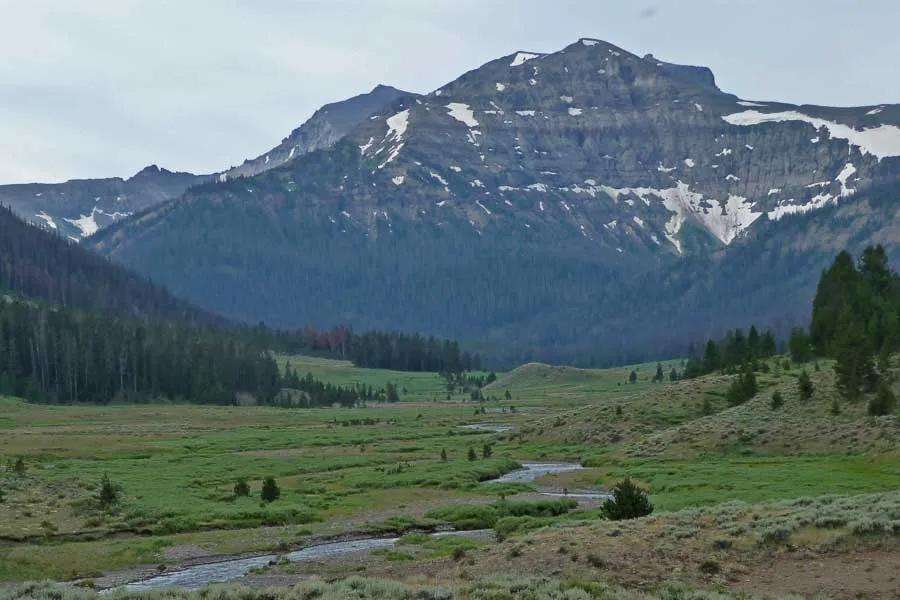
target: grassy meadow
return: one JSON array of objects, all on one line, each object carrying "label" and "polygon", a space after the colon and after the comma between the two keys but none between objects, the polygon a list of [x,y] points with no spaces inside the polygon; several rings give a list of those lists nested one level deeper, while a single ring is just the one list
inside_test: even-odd
[{"label": "grassy meadow", "polygon": [[[179,565],[186,559],[247,552],[281,551],[339,535],[390,532],[408,535],[401,546],[372,558],[395,578],[398,570],[495,550],[472,540],[430,540],[413,532],[462,521],[459,514],[490,515],[489,526],[504,527],[513,541],[538,530],[587,526],[599,518],[595,504],[549,514],[511,516],[494,507],[500,496],[534,501],[536,489],[602,489],[629,475],[648,489],[657,511],[704,510],[727,502],[762,503],[828,495],[870,494],[900,489],[897,416],[866,417],[864,405],[844,405],[834,412],[834,383],[830,365],[807,366],[817,390],[811,401],[800,401],[795,392],[799,368],[775,359],[769,372],[760,376],[760,393],[744,405],[729,407],[724,394],[732,376],[711,375],[688,381],[653,383],[656,362],[601,371],[529,364],[499,376],[483,393],[496,401],[474,403],[458,392],[448,402],[446,387],[439,375],[357,368],[346,362],[306,357],[280,357],[298,371],[335,384],[398,385],[402,402],[355,409],[294,409],[181,405],[44,406],[0,397],[0,490],[0,581],[96,578],[107,572],[144,565]],[[486,481],[534,460],[579,462],[587,468],[523,484],[490,484]],[[123,500],[111,511],[97,506],[98,484],[104,475],[121,488]],[[275,476],[282,493],[274,503],[260,501],[261,480]],[[497,433],[463,427],[474,424],[504,424],[514,429]],[[236,497],[232,488],[240,477],[250,483],[250,496]],[[785,405],[773,410],[769,401],[774,390],[783,391]],[[25,473],[14,473],[14,461],[22,457]],[[637,384],[626,383],[631,370],[639,372]],[[666,375],[680,361],[663,363]]]}]

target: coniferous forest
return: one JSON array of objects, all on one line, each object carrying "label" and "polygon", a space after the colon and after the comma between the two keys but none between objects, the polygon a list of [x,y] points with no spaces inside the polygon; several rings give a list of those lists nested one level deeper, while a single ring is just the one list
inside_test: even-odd
[{"label": "coniferous forest", "polygon": [[[839,252],[830,267],[822,273],[814,299],[809,329],[794,328],[786,345],[792,359],[800,364],[818,357],[834,359],[838,386],[845,399],[851,401],[858,400],[863,394],[877,392],[886,379],[891,355],[900,350],[900,277],[890,266],[885,248],[879,245],[867,247],[857,262],[847,251]],[[691,378],[715,371],[738,372],[744,377],[753,370],[757,360],[773,356],[776,352],[776,340],[770,330],[761,335],[753,326],[746,336],[741,329],[730,331],[723,340],[708,340],[700,353],[695,351],[685,367],[684,377]]]}]

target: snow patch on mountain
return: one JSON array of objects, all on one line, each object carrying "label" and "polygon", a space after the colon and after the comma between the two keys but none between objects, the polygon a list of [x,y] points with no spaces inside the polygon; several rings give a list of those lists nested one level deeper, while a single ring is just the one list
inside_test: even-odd
[{"label": "snow patch on mountain", "polygon": [[465,103],[452,102],[445,106],[449,109],[448,113],[451,117],[463,123],[469,127],[478,127],[479,123],[474,116],[474,111]]},{"label": "snow patch on mountain", "polygon": [[45,212],[41,211],[42,212],[36,214],[35,216],[45,221],[47,226],[53,229],[57,229],[57,226],[53,218]]},{"label": "snow patch on mountain", "polygon": [[402,140],[403,136],[406,132],[408,127],[410,111],[409,109],[405,109],[386,119],[386,123],[388,126],[388,131],[385,137],[385,140],[396,141]]},{"label": "snow patch on mountain", "polygon": [[808,202],[804,204],[793,204],[793,199],[784,201],[766,214],[770,220],[777,221],[786,215],[797,214],[801,214],[820,209],[837,201],[831,193],[822,193],[815,196]]},{"label": "snow patch on mountain", "polygon": [[835,180],[839,182],[841,186],[841,191],[840,193],[841,197],[848,197],[855,193],[856,190],[847,186],[847,182],[849,177],[856,173],[856,167],[851,163],[847,163],[841,171],[836,177]]},{"label": "snow patch on mountain", "polygon": [[89,215],[81,214],[78,219],[73,219],[65,218],[64,220],[75,226],[81,233],[81,237],[87,237],[94,234],[99,230],[100,226],[95,219],[99,216],[109,218],[112,222],[132,215],[134,213],[128,212],[116,212],[108,213],[95,206]]},{"label": "snow patch on mountain", "polygon": [[694,217],[712,234],[724,244],[728,245],[742,232],[755,222],[763,213],[753,211],[753,202],[741,196],[730,195],[724,204],[714,199],[705,199],[702,193],[691,191],[689,185],[679,180],[675,187],[662,189],[644,187],[632,188],[613,188],[609,186],[600,186],[601,190],[617,201],[622,196],[635,195],[646,204],[650,204],[649,197],[654,196],[663,200],[664,207],[674,214],[665,225],[668,240],[681,252],[680,242],[675,238],[687,218]]},{"label": "snow patch on mountain", "polygon": [[512,61],[509,66],[512,67],[516,67],[521,65],[528,61],[539,57],[541,55],[534,53],[522,52],[518,52]]},{"label": "snow patch on mountain", "polygon": [[847,125],[811,116],[795,111],[786,111],[771,113],[765,113],[754,110],[740,112],[722,116],[723,120],[733,125],[742,126],[751,126],[771,122],[801,121],[811,125],[817,130],[825,127],[832,137],[847,140],[850,145],[858,147],[863,154],[872,154],[880,160],[886,157],[895,156],[900,156],[900,127],[884,124],[876,127],[859,130]]}]

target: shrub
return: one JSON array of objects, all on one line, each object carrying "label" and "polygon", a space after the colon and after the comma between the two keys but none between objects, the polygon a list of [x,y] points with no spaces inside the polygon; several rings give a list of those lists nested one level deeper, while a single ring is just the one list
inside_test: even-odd
[{"label": "shrub", "polygon": [[13,467],[13,472],[17,475],[24,475],[27,469],[24,460],[20,455],[16,461]]},{"label": "shrub", "polygon": [[263,501],[269,503],[274,501],[280,497],[280,489],[273,477],[269,476],[264,479],[260,496]]},{"label": "shrub", "polygon": [[97,498],[99,505],[102,509],[107,510],[118,504],[119,500],[120,500],[121,490],[119,486],[111,482],[107,474],[104,474],[101,480]]},{"label": "shrub", "polygon": [[719,573],[721,569],[717,561],[711,559],[707,559],[700,564],[699,569],[702,573],[709,575],[714,575]]},{"label": "shrub", "polygon": [[739,405],[749,400],[756,395],[758,389],[756,377],[751,365],[747,362],[737,377],[731,384],[726,392],[726,398],[731,405]]},{"label": "shrub", "polygon": [[244,478],[240,478],[235,484],[233,489],[235,497],[244,497],[249,496],[250,492],[250,488],[248,483]]},{"label": "shrub", "polygon": [[777,409],[784,405],[784,400],[781,392],[776,390],[773,394],[771,400],[770,405],[772,409]]},{"label": "shrub", "polygon": [[477,456],[476,452],[473,447],[469,447],[468,449],[468,453],[467,457],[469,461],[473,461],[477,460]]},{"label": "shrub", "polygon": [[804,401],[811,399],[814,393],[814,387],[807,372],[803,369],[798,379],[798,385],[800,398]]},{"label": "shrub", "polygon": [[646,492],[626,477],[613,488],[613,498],[605,501],[601,508],[603,515],[610,520],[620,520],[637,518],[651,514],[653,509]]},{"label": "shrub", "polygon": [[888,384],[883,382],[879,387],[875,395],[870,401],[867,408],[869,415],[876,416],[885,416],[893,413],[896,403],[896,398],[891,388]]}]

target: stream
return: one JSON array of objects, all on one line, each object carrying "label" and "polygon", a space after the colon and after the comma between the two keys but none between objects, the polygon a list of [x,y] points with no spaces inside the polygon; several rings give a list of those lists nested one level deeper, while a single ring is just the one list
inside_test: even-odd
[{"label": "stream", "polygon": [[[367,538],[318,544],[282,555],[270,554],[195,565],[174,572],[162,574],[121,586],[128,591],[144,591],[162,588],[177,587],[185,589],[198,589],[210,584],[231,581],[247,575],[253,569],[266,566],[275,561],[283,559],[292,562],[300,562],[333,558],[357,552],[370,551],[393,547],[400,538]],[[432,533],[432,537],[441,537],[463,535],[483,535],[493,530],[477,530],[473,531],[453,531]]]},{"label": "stream", "polygon": [[584,468],[580,464],[570,463],[523,463],[521,468],[507,473],[497,478],[489,481],[492,483],[523,483],[530,482],[546,475],[565,472],[583,470]]},{"label": "stream", "polygon": [[[333,558],[358,552],[371,551],[395,546],[400,537],[375,538],[376,537],[316,544],[285,554],[268,554],[194,565],[174,572],[164,573],[123,585],[124,589],[132,591],[144,591],[161,588],[176,587],[187,589],[198,589],[210,584],[230,581],[241,578],[254,569],[266,566],[275,561],[284,560],[291,562],[300,562]],[[496,483],[517,483],[530,482],[545,475],[563,472],[582,470],[582,465],[571,463],[523,463],[522,467],[492,480]],[[452,531],[431,533],[435,537],[454,535],[483,535],[493,530],[477,530],[473,531]],[[605,498],[605,494],[593,493],[571,493],[568,497]],[[554,492],[540,492],[545,495],[564,496]]]}]

